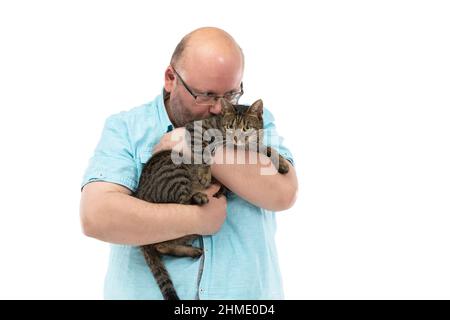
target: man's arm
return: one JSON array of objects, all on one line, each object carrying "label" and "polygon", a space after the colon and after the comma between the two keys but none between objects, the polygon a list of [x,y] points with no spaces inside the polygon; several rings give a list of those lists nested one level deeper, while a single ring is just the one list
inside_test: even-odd
[{"label": "man's arm", "polygon": [[203,206],[189,205],[149,203],[131,196],[131,191],[124,187],[113,183],[103,182],[92,182],[83,187],[80,208],[80,215],[83,231],[86,235],[106,242],[133,245],[141,245],[159,242],[177,238],[191,234],[213,234],[219,230],[226,217],[226,202],[225,197],[215,198],[211,196],[218,191],[219,187],[215,185],[210,187],[206,192],[209,197],[209,203]]},{"label": "man's arm", "polygon": [[[255,205],[268,210],[277,211],[287,210],[294,204],[297,196],[298,184],[295,170],[293,166],[289,163],[289,172],[284,175],[278,173],[275,167],[267,156],[252,151],[236,150],[217,147],[211,168],[213,176],[232,191],[244,199]],[[153,148],[153,154],[163,150],[168,150],[173,149],[185,152],[189,152],[185,139],[184,128],[178,128],[164,135],[158,144]]]},{"label": "man's arm", "polygon": [[[235,150],[224,148],[217,148],[214,159],[214,163],[211,167],[213,176],[222,183],[239,196],[253,204],[268,210],[279,211],[289,209],[295,203],[298,187],[297,179],[294,167],[289,162],[289,172],[283,175],[278,173],[277,170],[268,157],[253,151]],[[227,159],[233,159],[234,155],[234,160],[231,164],[227,164]]]}]

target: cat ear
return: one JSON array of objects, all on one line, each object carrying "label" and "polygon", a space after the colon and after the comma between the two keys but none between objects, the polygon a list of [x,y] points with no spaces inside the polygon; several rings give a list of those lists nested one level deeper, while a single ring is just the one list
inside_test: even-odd
[{"label": "cat ear", "polygon": [[263,101],[260,99],[259,99],[250,106],[247,111],[248,113],[252,113],[257,115],[260,119],[262,118],[263,110]]},{"label": "cat ear", "polygon": [[228,101],[222,98],[221,97],[220,102],[222,108],[221,111],[222,115],[226,114],[227,113],[235,113],[235,109],[233,105]]}]

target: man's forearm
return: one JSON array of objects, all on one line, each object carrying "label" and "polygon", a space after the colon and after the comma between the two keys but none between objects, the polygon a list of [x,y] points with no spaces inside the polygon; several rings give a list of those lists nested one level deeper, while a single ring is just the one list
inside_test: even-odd
[{"label": "man's forearm", "polygon": [[81,207],[81,211],[84,231],[87,235],[107,242],[120,244],[139,245],[154,243],[177,238],[194,233],[195,227],[195,213],[196,207],[192,206],[175,204],[161,204],[149,203],[120,192],[100,192],[98,193],[88,193],[82,196]]},{"label": "man's forearm", "polygon": [[279,174],[269,158],[265,156],[252,151],[226,149],[219,148],[216,153],[212,167],[212,175],[236,194],[255,205],[269,210],[278,211],[285,210],[292,206],[295,201],[297,192],[298,185],[295,170],[289,163],[289,172],[285,175]]}]

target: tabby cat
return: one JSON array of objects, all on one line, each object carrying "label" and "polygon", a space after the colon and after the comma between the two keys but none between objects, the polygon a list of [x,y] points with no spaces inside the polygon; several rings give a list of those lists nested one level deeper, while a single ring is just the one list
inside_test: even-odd
[{"label": "tabby cat", "polygon": [[[207,119],[191,122],[186,125],[186,135],[198,138],[191,139],[191,152],[194,156],[194,160],[200,157],[201,161],[194,162],[194,164],[184,163],[177,164],[172,161],[172,151],[168,150],[155,153],[144,166],[135,196],[140,199],[155,203],[204,204],[208,202],[208,197],[203,191],[210,185],[212,180],[210,166],[206,157],[201,156],[206,147],[224,143],[225,139],[218,141],[214,137],[209,139],[202,138],[208,129],[217,129],[224,137],[232,135],[232,145],[249,149],[251,144],[257,145],[262,142],[263,116],[263,104],[260,99],[250,106],[234,105],[221,98],[222,113]],[[203,249],[191,246],[192,241],[196,239],[199,235],[189,235],[182,238],[141,246],[145,259],[153,274],[165,300],[179,300],[178,296],[166,268],[161,260],[161,255],[166,255],[197,258],[202,255]],[[263,152],[268,156],[272,156],[278,166],[278,172],[284,174],[288,172],[289,168],[286,160],[280,156],[268,146]],[[258,133],[250,137],[245,134],[252,129]],[[200,142],[201,150],[194,148],[195,144]]]}]

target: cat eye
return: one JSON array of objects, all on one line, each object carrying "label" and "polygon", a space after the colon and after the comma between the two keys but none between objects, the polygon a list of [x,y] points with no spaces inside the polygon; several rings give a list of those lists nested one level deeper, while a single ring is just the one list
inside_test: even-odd
[{"label": "cat eye", "polygon": [[189,86],[185,82],[178,73],[173,66],[171,66],[175,74],[181,82],[185,88],[191,95],[195,100],[196,104],[201,105],[208,105],[210,106],[215,104],[218,100],[218,99],[222,98],[233,104],[237,104],[240,98],[244,94],[243,88],[243,84],[241,81],[240,87],[240,91],[227,93],[225,95],[221,96],[208,93],[195,94]]}]

